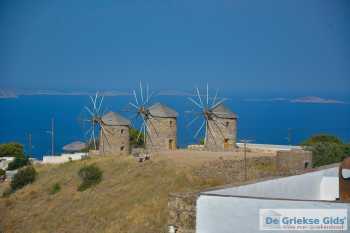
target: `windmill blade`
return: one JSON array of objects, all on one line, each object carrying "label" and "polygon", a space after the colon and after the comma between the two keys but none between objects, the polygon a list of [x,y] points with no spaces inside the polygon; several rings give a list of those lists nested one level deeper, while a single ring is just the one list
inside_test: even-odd
[{"label": "windmill blade", "polygon": [[94,116],[93,112],[86,106],[83,107],[89,112],[92,117]]},{"label": "windmill blade", "polygon": [[226,138],[225,137],[220,127],[219,126],[217,121],[214,120],[212,121],[218,130],[222,137],[222,138]]},{"label": "windmill blade", "polygon": [[140,88],[141,102],[141,104],[144,104],[143,91],[142,87],[142,83],[141,80],[139,84]]},{"label": "windmill blade", "polygon": [[200,116],[199,115],[197,116],[189,122],[186,126],[186,127],[190,127],[195,121],[199,119]]},{"label": "windmill blade", "polygon": [[104,95],[102,95],[99,105],[98,109],[98,113],[99,113],[104,99]]},{"label": "windmill blade", "polygon": [[133,93],[135,100],[136,104],[139,105],[138,99],[136,93],[135,89],[134,91],[133,89]]},{"label": "windmill blade", "polygon": [[209,89],[208,84],[207,82],[206,91],[206,95],[207,93],[206,98],[206,105],[208,108],[209,102]]},{"label": "windmill blade", "polygon": [[224,98],[222,99],[212,106],[211,109],[213,109],[228,99]]},{"label": "windmill blade", "polygon": [[146,103],[144,104],[148,104],[149,98],[149,86],[150,85],[146,84]]},{"label": "windmill blade", "polygon": [[204,107],[202,106],[193,99],[194,98],[188,97],[188,99],[198,107],[201,109]]},{"label": "windmill blade", "polygon": [[209,123],[206,125],[208,125],[207,129],[208,128],[207,134],[208,132],[211,136],[211,138],[214,143],[214,144],[218,144],[217,143],[215,139],[217,138],[213,131],[212,130]]},{"label": "windmill blade", "polygon": [[[102,135],[105,139],[108,145],[110,146],[110,143],[107,136],[105,132],[109,132],[104,130],[106,129],[102,128],[102,132],[101,133]],[[104,146],[104,143],[103,144]]]},{"label": "windmill blade", "polygon": [[101,122],[100,126],[102,130],[103,131],[108,133],[112,135],[114,135],[114,132],[109,129],[105,127],[107,125],[105,123]]},{"label": "windmill blade", "polygon": [[200,101],[200,102],[203,109],[203,104],[202,100],[200,96],[200,93],[198,87],[196,87],[197,95]]},{"label": "windmill blade", "polygon": [[92,127],[90,127],[84,134],[85,138],[89,133],[91,136],[90,132],[91,134]]},{"label": "windmill blade", "polygon": [[202,124],[198,130],[197,131],[195,135],[194,134],[194,138],[198,138],[197,137],[199,133],[202,129],[206,122],[206,120],[204,120]]},{"label": "windmill blade", "polygon": [[129,106],[130,105],[136,109],[138,110],[140,108],[131,102],[129,102]]},{"label": "windmill blade", "polygon": [[150,119],[156,119],[158,122],[158,119],[156,118],[151,118],[147,121],[149,122],[151,126],[154,130],[157,136],[159,136],[157,128],[155,127],[153,123]]},{"label": "windmill blade", "polygon": [[137,137],[137,142],[138,142],[141,134],[144,128],[144,122],[143,122],[139,130],[139,133]]},{"label": "windmill blade", "polygon": [[[215,104],[216,99],[218,95],[218,89],[216,89],[216,92],[214,98],[212,102],[212,106]],[[211,107],[211,108],[212,108],[213,107]]]},{"label": "windmill blade", "polygon": [[95,123],[93,123],[93,127],[92,134],[94,145],[94,149],[97,150],[96,142],[95,133]]}]

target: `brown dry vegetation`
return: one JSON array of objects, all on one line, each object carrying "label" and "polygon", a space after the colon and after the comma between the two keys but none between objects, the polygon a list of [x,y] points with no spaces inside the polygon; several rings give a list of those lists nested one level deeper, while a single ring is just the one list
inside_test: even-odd
[{"label": "brown dry vegetation", "polygon": [[[200,177],[202,176],[194,171],[210,158],[203,157],[196,159],[181,155],[170,158],[166,155],[153,158],[140,164],[130,157],[114,157],[108,156],[91,158],[86,160],[66,163],[59,165],[41,165],[35,166],[39,174],[36,181],[6,198],[0,198],[0,229],[7,233],[18,232],[52,233],[56,232],[93,233],[97,232],[110,233],[122,232],[143,233],[152,233],[165,232],[167,217],[167,210],[168,194],[172,192],[199,191],[206,188],[225,184],[223,179],[215,178],[211,179]],[[103,170],[103,178],[101,183],[94,187],[83,192],[78,192],[77,188],[79,184],[78,171],[83,165],[94,163]],[[51,186],[56,183],[60,183],[61,189],[57,194],[50,194]],[[210,159],[219,159],[214,156]]]}]

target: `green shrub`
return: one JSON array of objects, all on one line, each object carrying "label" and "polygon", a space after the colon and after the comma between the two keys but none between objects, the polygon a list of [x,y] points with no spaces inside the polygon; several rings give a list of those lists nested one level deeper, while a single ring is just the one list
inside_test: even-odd
[{"label": "green shrub", "polygon": [[29,166],[19,170],[14,176],[10,184],[12,190],[15,191],[35,181],[35,180],[37,173],[33,166]]},{"label": "green shrub", "polygon": [[51,187],[49,194],[52,195],[58,193],[61,189],[61,187],[59,183],[54,183]]},{"label": "green shrub", "polygon": [[303,142],[302,145],[309,146],[311,146],[318,143],[328,143],[343,144],[341,140],[335,136],[331,135],[323,134],[318,134],[320,135],[315,135]]},{"label": "green shrub", "polygon": [[0,177],[6,175],[6,174],[5,170],[1,169],[0,170]]},{"label": "green shrub", "polygon": [[340,145],[336,143],[324,142],[319,142],[307,148],[313,152],[313,166],[316,167],[334,163],[340,162],[348,155],[345,153],[345,149],[344,145]]},{"label": "green shrub", "polygon": [[350,145],[346,144],[343,144],[341,140],[335,136],[323,134],[313,136],[301,144],[305,147],[304,148],[313,152],[313,166],[316,167],[334,163],[341,162],[345,157],[350,156]]},{"label": "green shrub", "polygon": [[144,137],[143,133],[137,130],[137,129],[132,128],[131,127],[129,136],[130,138],[130,145],[133,147],[140,147],[144,145]]},{"label": "green shrub", "polygon": [[78,173],[79,177],[81,178],[82,182],[78,188],[78,191],[83,191],[99,183],[102,179],[102,172],[96,165],[92,164],[92,165],[85,166],[80,169]]},{"label": "green shrub", "polygon": [[24,156],[18,156],[20,157],[15,157],[15,159],[11,162],[8,164],[8,166],[7,170],[15,170],[30,164],[30,162],[28,158]]},{"label": "green shrub", "polygon": [[22,145],[18,143],[12,142],[14,143],[10,143],[0,144],[0,157],[9,156],[19,157],[24,156],[24,154],[23,145]]}]

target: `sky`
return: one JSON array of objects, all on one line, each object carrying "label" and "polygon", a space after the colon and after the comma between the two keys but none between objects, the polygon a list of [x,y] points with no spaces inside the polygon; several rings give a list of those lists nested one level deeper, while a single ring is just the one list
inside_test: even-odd
[{"label": "sky", "polygon": [[135,0],[106,0],[102,1],[70,0],[33,1],[3,0],[0,3],[0,89],[12,89],[89,90],[125,90],[137,86],[140,80],[149,83],[152,88],[162,90],[189,90],[195,85],[204,86],[206,82],[212,87],[228,92],[255,93],[282,93],[286,95],[322,95],[350,94],[350,1],[346,0],[255,0],[158,0],[139,1]]}]

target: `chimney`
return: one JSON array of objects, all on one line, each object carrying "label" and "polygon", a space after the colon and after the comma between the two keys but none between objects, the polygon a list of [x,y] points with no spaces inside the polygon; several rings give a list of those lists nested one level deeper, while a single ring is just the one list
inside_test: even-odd
[{"label": "chimney", "polygon": [[350,202],[350,157],[348,157],[344,159],[339,168],[339,196],[341,201]]}]

